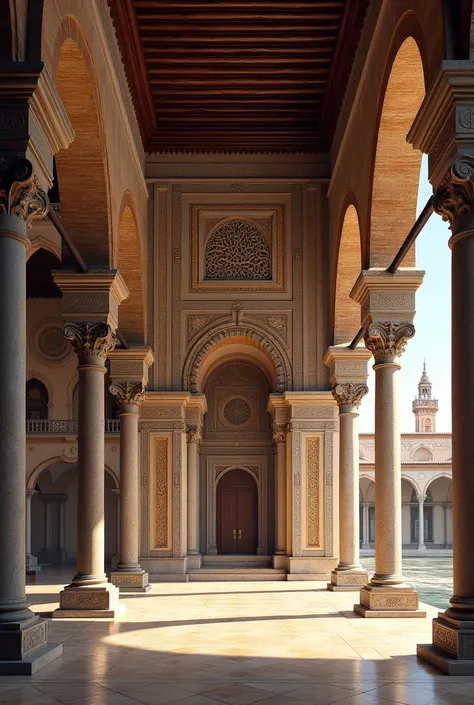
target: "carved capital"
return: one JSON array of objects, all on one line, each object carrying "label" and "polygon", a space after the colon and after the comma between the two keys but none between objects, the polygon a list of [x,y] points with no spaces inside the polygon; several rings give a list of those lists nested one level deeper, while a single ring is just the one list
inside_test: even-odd
[{"label": "carved capital", "polygon": [[388,322],[373,322],[369,327],[364,337],[366,346],[372,353],[375,358],[382,356],[400,357],[404,351],[408,340],[414,336],[415,330],[414,325],[406,321],[398,322],[386,321]]},{"label": "carved capital", "polygon": [[363,397],[368,393],[368,389],[367,385],[359,383],[348,382],[338,384],[333,388],[332,392],[338,406],[350,406],[359,407]]},{"label": "carved capital", "polygon": [[104,364],[108,353],[114,349],[116,340],[115,335],[109,325],[104,323],[84,322],[67,322],[63,327],[63,335],[70,341],[81,363],[95,364],[94,363]]},{"label": "carved capital", "polygon": [[197,427],[187,427],[186,434],[187,442],[190,443],[199,444],[202,439],[202,433],[201,428]]},{"label": "carved capital", "polygon": [[26,159],[18,159],[11,162],[0,158],[0,214],[16,216],[26,224],[26,228],[30,229],[33,219],[46,217],[49,209],[49,201],[46,193],[39,185],[38,178],[32,174],[32,164]]},{"label": "carved capital", "polygon": [[473,213],[474,209],[474,156],[466,155],[462,155],[457,157],[436,191],[433,205],[435,212],[442,216],[443,221],[449,221],[451,230],[456,220],[462,217]]},{"label": "carved capital", "polygon": [[111,383],[109,388],[111,393],[116,397],[119,406],[132,405],[138,405],[143,401],[145,394],[145,385],[141,382],[118,382],[116,381]]},{"label": "carved capital", "polygon": [[277,427],[274,429],[273,436],[273,441],[277,444],[286,442],[286,434],[287,432],[286,427]]}]

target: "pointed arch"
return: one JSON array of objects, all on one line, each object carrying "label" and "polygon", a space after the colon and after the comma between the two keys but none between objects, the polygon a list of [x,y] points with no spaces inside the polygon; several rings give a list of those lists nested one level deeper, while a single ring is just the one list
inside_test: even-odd
[{"label": "pointed arch", "polygon": [[350,343],[360,326],[360,305],[350,298],[349,294],[361,270],[362,264],[361,237],[358,214],[353,196],[348,196],[346,200],[347,206],[343,214],[339,238],[339,246],[336,267],[334,302],[334,344]]},{"label": "pointed arch", "polygon": [[91,53],[83,31],[78,22],[69,15],[63,21],[58,33],[56,50],[55,79],[56,87],[75,133],[75,139],[67,150],[61,150],[56,156],[61,218],[68,232],[88,264],[108,266],[112,260],[113,241],[107,152],[97,78]]},{"label": "pointed arch", "polygon": [[[390,263],[415,221],[421,160],[421,152],[413,149],[406,139],[425,94],[425,75],[423,63],[422,31],[414,14],[409,12],[402,20],[395,34],[386,68],[387,78],[385,89],[382,93],[380,119],[376,141],[372,185],[369,255],[364,265],[372,267],[387,267]],[[404,262],[404,266],[415,266],[415,250],[413,246]]]},{"label": "pointed arch", "polygon": [[146,319],[145,292],[145,264],[143,257],[142,242],[138,224],[136,206],[133,196],[130,192],[126,192],[123,197],[120,212],[117,254],[117,268],[122,275],[131,295],[121,304],[119,311],[119,327],[124,334],[128,342],[139,343],[145,343]]}]

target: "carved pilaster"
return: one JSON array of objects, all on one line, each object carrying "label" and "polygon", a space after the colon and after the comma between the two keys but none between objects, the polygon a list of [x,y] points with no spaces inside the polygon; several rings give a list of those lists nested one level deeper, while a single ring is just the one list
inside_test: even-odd
[{"label": "carved pilaster", "polygon": [[112,382],[109,388],[111,393],[117,398],[117,402],[119,406],[137,405],[141,404],[145,396],[145,385],[141,382],[130,382],[126,381],[124,382]]},{"label": "carved pilaster", "polygon": [[88,322],[68,322],[63,327],[63,333],[66,339],[70,340],[79,360],[80,364],[97,364],[104,365],[108,353],[114,349],[116,340],[115,335],[111,328],[108,324]]},{"label": "carved pilaster", "polygon": [[33,219],[45,217],[49,208],[49,201],[46,193],[40,186],[37,178],[33,173],[33,168],[31,162],[24,158],[8,161],[2,158],[0,162],[0,215],[10,215],[15,216],[25,223],[26,229],[30,229]]},{"label": "carved pilaster", "polygon": [[376,359],[382,356],[399,357],[403,354],[408,340],[414,336],[415,330],[414,325],[406,321],[400,322],[395,322],[391,321],[381,322],[378,321],[370,324],[364,337],[366,346]]},{"label": "carved pilaster", "polygon": [[333,395],[339,407],[346,406],[359,407],[363,397],[368,393],[368,385],[356,383],[348,382],[337,384],[332,391]]}]

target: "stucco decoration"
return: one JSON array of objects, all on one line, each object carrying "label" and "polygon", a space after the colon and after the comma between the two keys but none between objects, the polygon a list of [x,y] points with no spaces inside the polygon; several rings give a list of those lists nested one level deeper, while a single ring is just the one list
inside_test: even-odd
[{"label": "stucco decoration", "polygon": [[278,341],[266,330],[261,330],[255,324],[248,322],[241,325],[226,323],[220,325],[213,329],[207,330],[199,338],[188,353],[183,370],[183,391],[189,391],[193,393],[201,393],[200,368],[206,356],[218,346],[220,347],[235,340],[260,350],[268,357],[272,364],[275,378],[274,391],[281,392],[292,389],[292,372],[289,359],[285,351]]},{"label": "stucco decoration", "polygon": [[251,419],[252,415],[251,407],[247,401],[247,400],[241,397],[232,397],[225,405],[223,411],[223,415],[225,419],[230,425],[239,427],[247,425]]},{"label": "stucco decoration", "polygon": [[205,250],[205,279],[218,280],[271,280],[271,256],[269,243],[265,237],[253,223],[242,219],[232,219],[221,225],[209,236]]}]

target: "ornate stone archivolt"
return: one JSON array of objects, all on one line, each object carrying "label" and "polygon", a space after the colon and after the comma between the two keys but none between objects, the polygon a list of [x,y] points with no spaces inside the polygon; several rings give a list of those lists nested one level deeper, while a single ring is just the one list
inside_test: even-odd
[{"label": "ornate stone archivolt", "polygon": [[109,388],[111,393],[116,396],[119,406],[130,405],[138,405],[143,401],[145,394],[145,385],[141,382],[127,382],[112,382]]},{"label": "ornate stone archivolt", "polygon": [[218,280],[271,280],[271,258],[270,247],[264,234],[251,222],[241,219],[232,219],[218,226],[209,236],[205,248],[205,279]]},{"label": "ornate stone archivolt", "polygon": [[31,227],[32,220],[45,217],[49,208],[49,202],[46,193],[39,185],[38,179],[32,174],[32,164],[26,159],[18,159],[12,163],[0,158],[0,214],[14,215],[26,223],[27,229]]},{"label": "ornate stone archivolt", "polygon": [[415,329],[412,323],[405,322],[396,322],[389,321],[385,322],[375,322],[370,325],[365,336],[365,341],[367,349],[373,354],[375,358],[385,355],[397,357],[401,356],[405,349],[407,341],[415,335]]},{"label": "ornate stone archivolt", "polygon": [[76,322],[67,322],[63,328],[63,333],[66,339],[70,340],[74,350],[78,356],[80,362],[91,362],[90,358],[95,358],[100,362],[104,363],[108,353],[115,348],[115,335],[109,325],[104,323],[86,322],[74,323]]},{"label": "ornate stone archivolt", "polygon": [[338,406],[352,406],[357,407],[361,404],[362,399],[368,392],[368,387],[364,384],[348,382],[349,383],[340,383],[335,386],[332,393],[337,402]]},{"label": "ornate stone archivolt", "polygon": [[274,370],[277,392],[283,392],[292,388],[292,375],[290,362],[283,348],[268,332],[260,330],[257,326],[251,323],[236,325],[226,323],[208,331],[199,338],[191,349],[186,360],[183,372],[183,390],[197,393],[201,393],[199,375],[202,364],[207,355],[217,346],[224,344],[227,340],[230,344],[233,339],[238,339],[241,343],[244,339],[250,346],[258,348],[271,360]]}]

